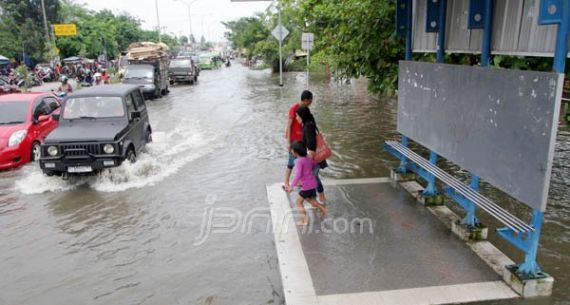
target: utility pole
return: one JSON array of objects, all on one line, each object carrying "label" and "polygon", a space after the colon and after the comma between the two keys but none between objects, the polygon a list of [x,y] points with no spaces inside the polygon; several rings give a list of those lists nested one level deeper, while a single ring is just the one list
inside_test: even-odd
[{"label": "utility pole", "polygon": [[[283,29],[282,25],[281,8],[281,0],[229,0],[232,2],[245,2],[266,1],[277,2],[278,8],[278,27],[279,29],[277,33],[271,33],[275,36],[277,34],[279,42],[279,71],[280,75],[279,80],[279,86],[283,87],[283,62],[282,47]],[[285,35],[288,35],[288,32],[286,32]]]},{"label": "utility pole", "polygon": [[200,0],[195,0],[188,2],[189,1],[179,0],[174,0],[172,1],[179,2],[180,2],[186,5],[187,6],[188,14],[189,29],[189,33],[188,40],[191,45],[191,39],[193,36],[195,40],[195,38],[193,34],[192,28],[191,9],[191,5]]},{"label": "utility pole", "polygon": [[281,6],[281,2],[278,0],[278,17],[279,35],[280,39],[279,40],[279,71],[280,75],[279,86],[283,87],[283,68],[282,49],[282,36],[283,38],[282,31],[283,27],[282,27]]},{"label": "utility pole", "polygon": [[[157,26],[158,32],[158,38],[159,42],[162,42],[161,37],[161,30],[159,14],[158,4],[158,0],[155,0],[156,14],[157,18],[157,22],[158,28]],[[42,1],[43,3],[43,0]]]},{"label": "utility pole", "polygon": [[191,3],[187,3],[188,13],[189,27],[189,31],[188,42],[191,46],[192,45],[192,41],[191,41],[193,36],[192,31],[191,11]]},{"label": "utility pole", "polygon": [[52,42],[51,41],[48,27],[47,18],[44,0],[41,0],[41,5],[43,17],[45,32],[48,45]]},{"label": "utility pole", "polygon": [[307,90],[309,89],[310,79],[310,57],[311,49],[313,48],[314,38],[314,33],[302,33],[301,39],[302,45],[302,49],[306,51],[307,52],[306,83]]},{"label": "utility pole", "polygon": [[308,91],[309,89],[310,79],[309,75],[310,77],[310,51],[311,53],[310,49],[308,50],[307,51],[307,84],[306,86]]}]

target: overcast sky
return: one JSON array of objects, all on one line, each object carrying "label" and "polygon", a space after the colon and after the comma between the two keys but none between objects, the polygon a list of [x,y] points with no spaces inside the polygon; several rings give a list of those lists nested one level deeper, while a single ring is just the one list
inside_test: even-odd
[{"label": "overcast sky", "polygon": [[[188,7],[185,3],[191,3],[192,32],[198,41],[203,34],[208,41],[217,41],[224,40],[223,35],[225,28],[220,22],[223,21],[229,21],[246,16],[251,16],[255,13],[264,11],[271,3],[270,1],[240,2],[232,2],[229,0],[157,0],[160,22],[163,32],[178,36],[183,35],[187,36],[190,31],[190,26],[188,12]],[[109,9],[116,13],[126,12],[144,21],[143,28],[148,29],[156,29],[157,23],[155,0],[76,0],[76,3],[84,4],[90,9],[94,10]]]}]

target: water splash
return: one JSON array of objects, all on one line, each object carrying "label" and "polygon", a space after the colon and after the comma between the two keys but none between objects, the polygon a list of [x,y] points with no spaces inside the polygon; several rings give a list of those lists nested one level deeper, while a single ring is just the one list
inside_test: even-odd
[{"label": "water splash", "polygon": [[119,167],[103,171],[98,176],[74,177],[66,181],[58,177],[48,177],[43,174],[36,164],[27,168],[28,172],[19,180],[15,184],[15,189],[24,194],[39,194],[49,192],[63,192],[75,189],[80,186],[87,186],[102,192],[118,192],[155,185],[175,173],[187,164],[207,154],[213,150],[216,137],[214,133],[205,131],[199,128],[199,124],[184,122],[169,132],[153,132],[153,142],[146,146],[145,151],[139,155],[136,163],[132,164],[125,162]]}]

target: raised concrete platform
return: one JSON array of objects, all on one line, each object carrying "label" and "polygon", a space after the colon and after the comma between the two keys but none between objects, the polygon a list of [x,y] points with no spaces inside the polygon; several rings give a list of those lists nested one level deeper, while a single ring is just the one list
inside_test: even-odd
[{"label": "raised concrete platform", "polygon": [[[356,304],[365,305],[400,304],[404,305],[464,303],[478,301],[515,298],[519,296],[501,280],[502,271],[497,264],[508,263],[490,243],[471,245],[456,238],[449,229],[450,223],[441,222],[438,218],[453,220],[441,207],[427,208],[421,205],[402,187],[393,185],[388,178],[332,181],[325,182],[328,198],[329,215],[322,221],[308,208],[311,225],[305,228],[295,227],[295,210],[292,205],[297,193],[285,194],[279,184],[269,185],[267,189],[286,303],[290,305],[297,304]],[[474,252],[475,248],[489,258],[484,260]]]}]

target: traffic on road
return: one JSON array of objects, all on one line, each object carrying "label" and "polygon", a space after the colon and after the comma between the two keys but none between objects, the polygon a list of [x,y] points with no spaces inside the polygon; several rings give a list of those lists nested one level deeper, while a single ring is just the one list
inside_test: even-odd
[{"label": "traffic on road", "polygon": [[[211,69],[220,67],[223,60],[229,68],[230,55],[225,60],[211,51],[198,56],[193,53],[183,52],[173,55],[165,44],[143,42],[131,44],[125,55],[127,60],[123,74],[117,80],[124,85],[111,85],[111,78],[105,67],[114,63],[100,62],[90,65],[80,63],[72,70],[57,67],[55,77],[60,75],[61,83],[50,91],[41,83],[35,93],[20,93],[20,87],[25,86],[25,82],[15,85],[15,80],[0,78],[3,82],[0,99],[1,115],[0,127],[2,138],[6,139],[0,152],[0,170],[17,168],[31,161],[40,161],[40,167],[47,176],[57,175],[66,179],[71,175],[97,174],[103,170],[121,165],[125,159],[134,164],[137,156],[152,139],[152,129],[149,122],[145,99],[155,99],[169,94],[171,85],[188,84],[197,86],[201,68]],[[50,66],[38,65],[37,71],[47,71]],[[75,87],[68,79],[75,74]],[[92,77],[92,69],[99,71]],[[228,49],[225,54],[231,53]]]}]

